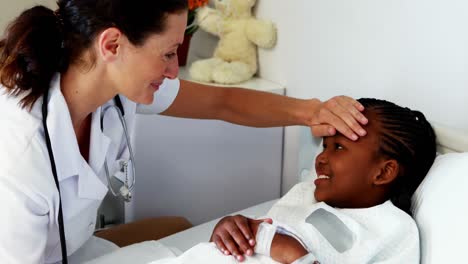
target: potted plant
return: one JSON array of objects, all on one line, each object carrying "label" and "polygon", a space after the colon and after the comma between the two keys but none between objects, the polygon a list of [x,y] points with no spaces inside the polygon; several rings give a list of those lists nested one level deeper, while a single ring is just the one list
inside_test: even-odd
[{"label": "potted plant", "polygon": [[187,25],[185,32],[184,40],[181,46],[180,45],[177,52],[178,54],[178,58],[179,66],[185,66],[187,62],[188,53],[191,39],[194,33],[198,30],[198,26],[196,22],[196,13],[197,9],[208,4],[209,0],[188,0],[188,5],[189,5]]}]

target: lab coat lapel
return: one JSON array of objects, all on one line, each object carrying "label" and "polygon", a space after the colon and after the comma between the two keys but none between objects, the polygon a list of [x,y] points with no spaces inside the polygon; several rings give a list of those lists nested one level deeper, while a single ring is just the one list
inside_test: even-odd
[{"label": "lab coat lapel", "polygon": [[59,182],[75,175],[78,175],[81,155],[69,112],[68,106],[60,90],[60,77],[58,74],[52,82],[52,87],[50,91],[50,96],[48,104],[48,110],[47,125],[50,137]]},{"label": "lab coat lapel", "polygon": [[82,167],[79,178],[78,187],[78,196],[81,198],[102,200],[108,191],[108,189],[105,183],[106,179],[98,177],[103,167],[110,143],[110,139],[100,130],[100,121],[101,107],[96,112],[94,112],[92,117],[90,147],[89,160],[89,164],[83,160]]},{"label": "lab coat lapel", "polygon": [[98,178],[99,172],[102,166],[111,140],[100,132],[100,122],[99,124],[100,108],[93,115],[91,130],[90,153],[90,165],[85,161],[80,152],[67,103],[60,90],[60,76],[58,75],[53,79],[48,106],[49,111],[48,114],[47,123],[50,135],[52,148],[57,170],[59,183],[73,176],[78,176],[78,197],[82,198],[100,200],[104,197],[108,190],[106,185]]},{"label": "lab coat lapel", "polygon": [[[89,158],[91,167],[97,175],[101,175],[100,171],[102,171],[104,163],[108,153],[109,147],[112,140],[102,132],[101,127],[101,112],[102,110],[100,106],[93,115],[92,120],[91,130],[90,151]],[[104,178],[100,180],[105,180]]]},{"label": "lab coat lapel", "polygon": [[107,181],[104,177],[99,178],[98,175],[103,175],[102,171],[105,160],[107,156],[109,147],[111,142],[110,138],[103,133],[101,129],[101,106],[93,114],[92,118],[90,146],[89,163],[84,162],[83,167],[83,173],[80,177],[79,182],[79,196],[82,198],[95,199],[99,200],[103,199],[107,192],[108,192]]},{"label": "lab coat lapel", "polygon": [[80,172],[78,183],[78,196],[81,198],[97,200],[102,200],[106,194],[108,190],[107,186],[98,178],[94,171],[83,159],[82,168]]}]

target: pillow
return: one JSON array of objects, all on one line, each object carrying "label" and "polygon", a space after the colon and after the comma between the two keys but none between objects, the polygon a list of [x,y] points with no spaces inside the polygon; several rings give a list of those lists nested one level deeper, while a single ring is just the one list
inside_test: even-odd
[{"label": "pillow", "polygon": [[421,243],[421,264],[444,263],[460,263],[465,261],[466,255],[466,241],[468,237],[468,153],[450,153],[438,156],[426,177],[414,194],[412,199],[413,207],[413,215],[419,228]]}]

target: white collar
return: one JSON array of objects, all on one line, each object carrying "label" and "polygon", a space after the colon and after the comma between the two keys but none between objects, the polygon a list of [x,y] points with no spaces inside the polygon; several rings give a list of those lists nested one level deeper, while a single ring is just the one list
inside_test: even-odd
[{"label": "white collar", "polygon": [[60,88],[60,75],[58,74],[52,79],[48,105],[48,114],[47,123],[59,181],[63,181],[73,176],[78,176],[78,196],[82,198],[95,199],[102,199],[107,192],[107,186],[99,179],[98,174],[101,170],[110,144],[110,140],[100,129],[100,107],[92,116],[90,150],[89,161],[90,159],[90,165],[85,161],[80,152],[67,103],[64,98]]}]

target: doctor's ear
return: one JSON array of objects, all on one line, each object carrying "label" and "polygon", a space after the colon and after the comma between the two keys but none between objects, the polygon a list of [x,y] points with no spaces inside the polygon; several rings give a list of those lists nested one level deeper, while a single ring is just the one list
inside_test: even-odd
[{"label": "doctor's ear", "polygon": [[373,184],[377,186],[389,184],[395,180],[399,173],[399,165],[397,161],[393,159],[389,160],[387,160],[383,161],[379,171],[373,178]]},{"label": "doctor's ear", "polygon": [[105,61],[114,61],[118,56],[121,51],[122,45],[126,41],[126,38],[119,29],[112,27],[113,28],[108,28],[100,33],[98,40],[98,53],[101,58]]}]

